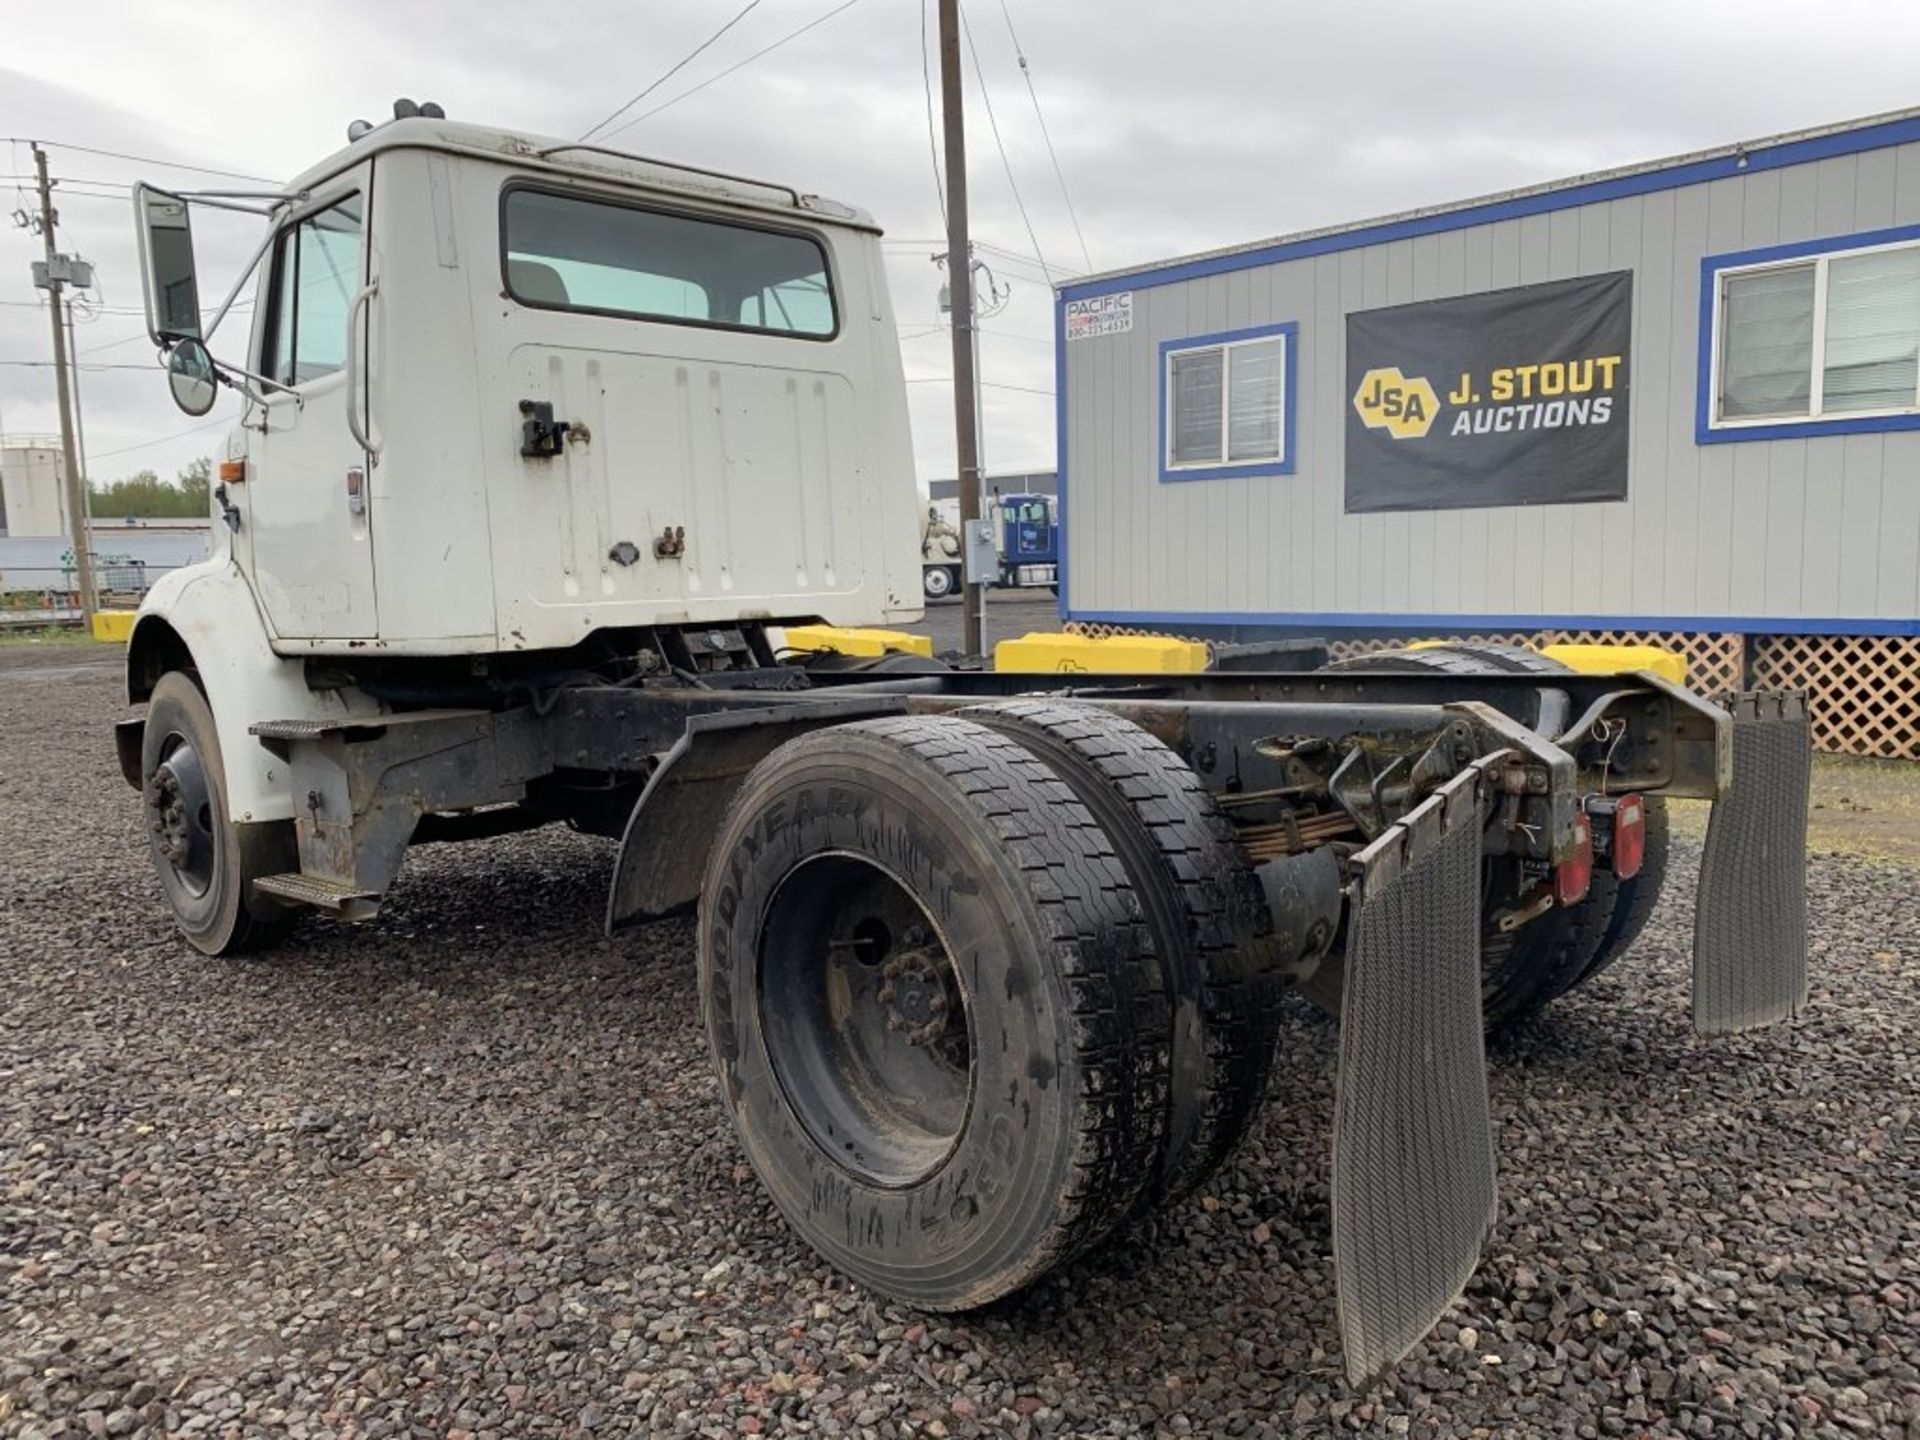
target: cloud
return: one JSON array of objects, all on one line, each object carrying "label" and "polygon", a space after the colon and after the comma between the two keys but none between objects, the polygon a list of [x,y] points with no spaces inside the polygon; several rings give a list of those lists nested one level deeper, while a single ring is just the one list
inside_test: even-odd
[{"label": "cloud", "polygon": [[[1038,129],[1005,18],[1016,25],[1095,267],[1132,265],[1911,104],[1911,57],[1920,41],[1920,6],[1864,0],[1839,15],[1793,1],[1521,6],[1484,0],[1324,7],[1251,0],[1104,0],[1097,4],[970,0],[967,11],[1001,135],[1042,254],[1057,267],[1086,264]],[[208,0],[187,8],[105,0],[89,12],[89,43],[54,52],[34,74],[0,70],[0,131],[285,177],[339,146],[351,118],[383,118],[394,95],[438,99],[455,117],[568,137],[583,132],[705,39],[734,8],[679,0],[597,0],[540,11],[498,0],[449,7],[352,0],[301,9]],[[921,6],[911,0],[863,0],[844,15],[619,134],[616,144],[687,163],[772,176],[865,206],[902,244],[888,245],[888,271],[909,375],[932,382],[949,373],[946,337],[930,333],[939,276],[926,257],[942,235],[922,84]],[[1052,379],[1050,292],[1036,264],[988,256],[1013,298],[983,338],[983,365],[985,398],[989,464],[1011,471],[1052,461]],[[114,370],[83,374],[87,435],[98,479],[150,464],[166,474],[219,440],[218,429],[144,446],[186,428],[157,376]],[[1002,167],[968,59],[970,172],[976,237],[1021,253],[1034,248]],[[63,205],[63,243],[95,259],[109,306],[135,304],[134,260],[125,206],[76,196]],[[832,0],[769,0],[626,118],[663,104],[830,8]],[[951,472],[952,401],[942,382],[908,387],[921,478]],[[0,366],[0,423],[14,431],[54,428],[50,372]],[[109,314],[80,329],[95,364],[149,359],[137,317]],[[45,359],[45,313],[0,303],[0,358]],[[34,300],[25,272],[38,242],[11,227],[0,231],[0,301]],[[120,182],[163,173],[54,146],[59,174]],[[242,226],[202,228],[208,270],[237,268],[248,246]]]}]

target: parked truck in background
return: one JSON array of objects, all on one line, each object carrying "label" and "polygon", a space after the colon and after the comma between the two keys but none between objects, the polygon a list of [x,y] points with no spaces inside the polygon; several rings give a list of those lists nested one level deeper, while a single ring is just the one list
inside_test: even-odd
[{"label": "parked truck in background", "polygon": [[[996,551],[995,570],[987,583],[996,588],[1056,588],[1059,538],[1056,496],[1040,494],[993,495],[986,500],[985,513]],[[964,582],[964,548],[959,526],[956,500],[929,501],[922,530],[923,594],[931,601],[957,594]]]},{"label": "parked truck in background", "polygon": [[928,503],[921,533],[923,592],[926,600],[938,600],[959,594],[964,584],[964,552],[962,538],[957,522],[957,503],[950,501]]},{"label": "parked truck in background", "polygon": [[999,557],[998,585],[1007,588],[1056,588],[1059,537],[1056,496],[1038,494],[995,495],[988,505]]},{"label": "parked truck in background", "polygon": [[[1324,668],[1169,675],[1024,675],[794,648],[793,625],[883,626],[919,615],[907,401],[876,225],[863,211],[777,184],[451,121],[406,103],[282,189],[253,199],[135,189],[149,322],[182,409],[204,415],[224,387],[241,400],[216,468],[214,557],[161,578],[132,626],[119,760],[141,801],[154,873],[187,941],[213,957],[274,945],[308,912],[372,921],[411,846],[559,824],[618,843],[605,926],[695,908],[700,1007],[740,1146],[786,1219],[833,1264],[877,1291],[935,1311],[982,1305],[1077,1257],[1158,1206],[1182,1203],[1231,1157],[1264,1102],[1285,991],[1300,986],[1341,1017],[1331,1228],[1347,1369],[1373,1374],[1414,1344],[1462,1288],[1494,1212],[1482,1028],[1530,1013],[1618,957],[1660,891],[1665,797],[1714,800],[1696,918],[1695,1022],[1712,1032],[1782,1019],[1805,999],[1806,714],[1794,699],[1752,694],[1719,706],[1651,674],[1577,674],[1523,652],[1450,648]],[[204,327],[190,222],[196,204],[256,205],[267,223],[259,254]],[[247,292],[252,332],[208,347]]]}]

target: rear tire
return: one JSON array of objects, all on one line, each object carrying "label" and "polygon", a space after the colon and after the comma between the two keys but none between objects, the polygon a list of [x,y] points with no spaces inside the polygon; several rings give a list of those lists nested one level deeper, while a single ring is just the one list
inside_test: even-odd
[{"label": "rear tire", "polygon": [[752,1166],[791,1225],[830,1262],[873,1290],[931,1310],[969,1309],[1011,1292],[1103,1238],[1127,1215],[1153,1172],[1165,1136],[1169,1035],[1162,983],[1135,895],[1104,833],[1066,785],[1010,738],[959,718],[890,717],[823,729],[786,743],[751,771],[731,804],[713,847],[699,906],[700,998],[723,1095]]},{"label": "rear tire", "polygon": [[[1481,950],[1483,1023],[1489,1035],[1510,1030],[1538,1013],[1569,986],[1574,964],[1569,947],[1585,945],[1604,930],[1612,914],[1612,893],[1602,893],[1598,874],[1587,898],[1570,908],[1557,908],[1513,931],[1499,931],[1491,921],[1497,893],[1489,882],[1484,899]],[[1428,648],[1377,651],[1336,662],[1324,668],[1338,672],[1429,670],[1465,677],[1495,673],[1523,673],[1547,677],[1568,673],[1566,667],[1549,657],[1525,648],[1462,640]],[[1332,956],[1299,988],[1304,998],[1337,1016],[1344,978],[1342,957]]]},{"label": "rear tire", "polygon": [[[1643,931],[1663,890],[1670,852],[1670,818],[1663,798],[1645,797],[1645,847],[1641,868],[1627,880],[1611,881],[1616,893],[1606,925],[1590,953],[1565,987],[1568,991],[1582,986],[1610,967],[1627,951]],[[1596,871],[1596,889],[1604,877]]]},{"label": "rear tire", "polygon": [[196,948],[213,957],[266,948],[285,936],[298,913],[254,892],[253,880],[299,867],[291,822],[237,825],[230,818],[218,735],[207,700],[189,675],[176,671],[163,675],[152,691],[142,742],[143,812],[149,837],[149,851],[163,893],[183,934]]},{"label": "rear tire", "polygon": [[1173,1018],[1171,1103],[1165,1151],[1142,1205],[1184,1198],[1205,1182],[1238,1148],[1259,1112],[1275,1058],[1285,984],[1275,962],[1272,919],[1259,882],[1227,821],[1188,765],[1174,751],[1132,722],[1094,709],[1041,701],[1016,700],[957,712],[1015,739],[1067,783],[1113,843],[1147,918],[1165,975]]}]

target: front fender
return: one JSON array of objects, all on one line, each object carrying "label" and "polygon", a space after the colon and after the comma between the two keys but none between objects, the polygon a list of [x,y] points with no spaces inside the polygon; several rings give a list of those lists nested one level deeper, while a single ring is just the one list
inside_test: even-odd
[{"label": "front fender", "polygon": [[[295,816],[286,763],[266,750],[248,730],[256,722],[293,719],[324,720],[379,713],[379,705],[354,690],[315,691],[307,685],[304,662],[275,654],[254,596],[239,568],[229,561],[217,559],[169,572],[151,589],[140,608],[128,643],[127,674],[130,701],[145,700],[158,676],[171,668],[191,670],[208,700],[220,742],[230,818],[237,823],[285,820]],[[124,754],[130,735],[125,729],[118,738]]]}]

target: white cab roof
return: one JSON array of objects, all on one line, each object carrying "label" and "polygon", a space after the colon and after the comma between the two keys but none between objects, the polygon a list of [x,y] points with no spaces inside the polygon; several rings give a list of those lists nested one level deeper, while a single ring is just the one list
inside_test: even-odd
[{"label": "white cab roof", "polygon": [[286,189],[296,195],[339,171],[384,151],[406,148],[426,149],[507,162],[519,167],[646,189],[729,205],[805,214],[811,219],[878,231],[867,211],[798,190],[783,183],[702,170],[595,145],[439,119],[420,117],[388,121],[295,177]]}]

